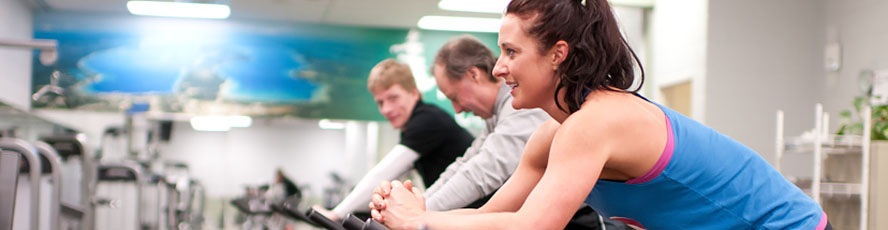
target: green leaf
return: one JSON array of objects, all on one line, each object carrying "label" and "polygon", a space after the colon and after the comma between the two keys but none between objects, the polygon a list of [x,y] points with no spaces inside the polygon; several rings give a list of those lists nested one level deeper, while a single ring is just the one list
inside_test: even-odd
[{"label": "green leaf", "polygon": [[848,127],[846,132],[850,135],[862,135],[863,133],[863,124],[861,123],[854,123]]},{"label": "green leaf", "polygon": [[876,140],[888,140],[888,138],[885,137],[888,137],[888,130],[883,130],[885,129],[881,130],[879,139]]},{"label": "green leaf", "polygon": [[865,101],[866,103],[865,97],[855,97],[853,103],[855,110],[859,115],[861,111],[861,110],[864,105]]},{"label": "green leaf", "polygon": [[874,122],[873,124],[873,128],[872,132],[873,136],[872,139],[877,140],[885,140],[885,137],[884,132],[886,131],[884,122]]}]

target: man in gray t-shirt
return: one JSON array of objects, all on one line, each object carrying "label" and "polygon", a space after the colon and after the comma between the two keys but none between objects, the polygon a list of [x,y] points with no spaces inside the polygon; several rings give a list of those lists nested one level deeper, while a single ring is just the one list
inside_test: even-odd
[{"label": "man in gray t-shirt", "polygon": [[516,169],[525,145],[533,131],[550,117],[541,109],[517,110],[511,107],[512,98],[509,87],[500,79],[494,78],[491,74],[496,61],[491,51],[477,39],[468,35],[464,35],[451,40],[440,49],[435,59],[432,69],[439,89],[452,103],[455,112],[470,112],[484,119],[487,125],[480,136],[476,138],[463,155],[450,164],[435,183],[431,185],[425,193],[427,210],[439,211],[448,210],[483,204],[487,195],[491,194],[504,184]]}]

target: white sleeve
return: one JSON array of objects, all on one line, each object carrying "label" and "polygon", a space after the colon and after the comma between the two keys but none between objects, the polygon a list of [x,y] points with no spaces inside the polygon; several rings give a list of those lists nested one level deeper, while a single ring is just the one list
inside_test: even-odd
[{"label": "white sleeve", "polygon": [[345,217],[346,214],[351,213],[357,210],[367,210],[373,190],[384,180],[393,180],[409,171],[413,166],[414,161],[419,158],[419,154],[411,149],[403,145],[396,145],[388,154],[363,177],[355,187],[333,210],[340,218]]},{"label": "white sleeve", "polygon": [[494,129],[485,136],[479,137],[480,141],[475,143],[464,155],[472,157],[458,160],[459,164],[453,163],[425,193],[426,203],[426,209],[434,211],[445,211],[464,207],[500,188],[516,169],[521,158],[525,145],[533,131],[549,118],[548,114],[539,109],[514,111],[512,108],[505,109]]}]

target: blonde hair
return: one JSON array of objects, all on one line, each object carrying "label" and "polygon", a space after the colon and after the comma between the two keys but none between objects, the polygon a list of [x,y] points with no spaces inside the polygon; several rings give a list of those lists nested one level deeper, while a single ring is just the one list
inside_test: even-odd
[{"label": "blonde hair", "polygon": [[409,92],[416,90],[416,83],[409,67],[405,64],[390,58],[378,63],[371,71],[368,78],[367,87],[369,91],[373,91],[377,89],[387,89],[396,84],[400,86]]}]

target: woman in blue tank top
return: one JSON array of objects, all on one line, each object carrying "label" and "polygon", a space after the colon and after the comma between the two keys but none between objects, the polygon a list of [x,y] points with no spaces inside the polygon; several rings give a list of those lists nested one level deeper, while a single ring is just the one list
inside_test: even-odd
[{"label": "woman in blue tank top", "polygon": [[632,87],[634,82],[643,82],[643,77],[635,79],[634,69],[637,58],[622,36],[606,0],[512,0],[508,6],[498,40],[502,53],[494,70],[495,76],[504,78],[510,86],[514,108],[542,108],[553,118],[537,130],[528,142],[517,171],[482,208],[439,212],[425,212],[423,197],[409,182],[384,182],[375,190],[370,206],[373,217],[394,229],[562,229],[580,204],[586,203],[605,217],[622,221],[637,228],[658,229],[829,229],[827,217],[820,206],[782,176],[754,151],[730,138],[678,113],[649,101],[635,93],[640,87]]}]

